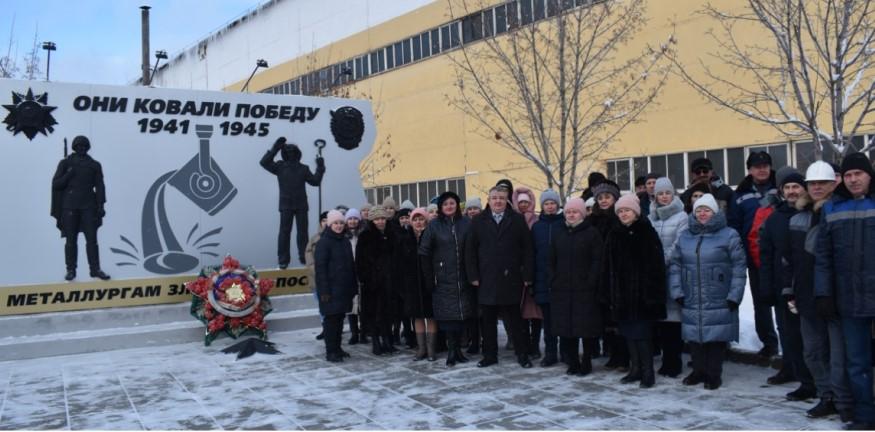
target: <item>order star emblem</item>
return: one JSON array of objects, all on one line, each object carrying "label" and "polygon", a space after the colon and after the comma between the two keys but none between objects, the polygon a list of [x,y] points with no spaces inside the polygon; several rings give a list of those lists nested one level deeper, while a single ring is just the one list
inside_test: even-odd
[{"label": "order star emblem", "polygon": [[226,295],[228,299],[234,302],[244,300],[244,294],[242,288],[239,284],[235,283],[231,287],[226,290]]},{"label": "order star emblem", "polygon": [[3,121],[6,125],[6,129],[16,135],[21,132],[31,141],[38,133],[45,135],[54,131],[53,126],[58,123],[51,114],[57,107],[51,106],[47,106],[47,93],[35,95],[30,87],[25,94],[12,92],[12,104],[2,106],[10,112]]}]

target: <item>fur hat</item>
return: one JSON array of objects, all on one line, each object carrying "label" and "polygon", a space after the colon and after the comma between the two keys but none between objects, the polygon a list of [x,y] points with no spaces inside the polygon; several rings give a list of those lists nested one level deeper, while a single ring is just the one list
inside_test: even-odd
[{"label": "fur hat", "polygon": [[749,153],[746,163],[747,169],[749,169],[753,166],[766,164],[772,166],[772,158],[767,152],[763,151]]},{"label": "fur hat", "polygon": [[693,204],[694,210],[700,207],[707,207],[711,209],[714,213],[718,213],[720,209],[713,195],[708,192],[701,197]]},{"label": "fur hat", "polygon": [[327,215],[326,221],[328,226],[336,222],[344,222],[344,217],[343,213],[338,210],[330,210]]},{"label": "fur hat", "polygon": [[373,221],[380,218],[384,218],[384,219],[388,217],[386,211],[382,205],[375,205],[371,207],[369,214],[369,221]]},{"label": "fur hat", "polygon": [[627,209],[631,209],[636,215],[640,217],[641,211],[640,202],[637,196],[632,193],[624,195],[617,200],[614,207],[616,212],[618,213],[620,209],[626,208]]},{"label": "fur hat", "polygon": [[542,207],[546,201],[553,200],[557,205],[561,203],[560,195],[555,191],[551,189],[547,189],[541,193],[540,199],[540,203]]},{"label": "fur hat", "polygon": [[372,208],[372,204],[368,203],[370,202],[365,202],[360,208],[361,211],[369,210]]}]

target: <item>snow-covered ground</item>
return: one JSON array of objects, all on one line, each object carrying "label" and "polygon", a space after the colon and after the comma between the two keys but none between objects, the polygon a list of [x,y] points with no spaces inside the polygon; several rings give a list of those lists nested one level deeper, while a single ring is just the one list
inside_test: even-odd
[{"label": "snow-covered ground", "polygon": [[338,365],[323,360],[324,345],[314,340],[317,328],[271,334],[282,355],[258,355],[238,361],[219,350],[233,342],[223,337],[209,347],[196,343],[27,360],[0,362],[0,430],[37,429],[506,429],[840,429],[838,419],[810,420],[803,414],[813,403],[785,401],[784,394],[796,388],[792,385],[768,386],[764,383],[772,369],[727,363],[724,372],[724,386],[715,392],[681,385],[680,380],[658,377],[656,388],[643,390],[634,385],[619,385],[620,373],[602,369],[603,359],[597,359],[594,373],[586,377],[567,377],[563,367],[520,369],[509,351],[501,350],[500,365],[484,369],[475,368],[474,361],[448,369],[443,362],[412,362],[410,350],[391,357],[374,357],[365,345],[343,346],[353,357]]}]

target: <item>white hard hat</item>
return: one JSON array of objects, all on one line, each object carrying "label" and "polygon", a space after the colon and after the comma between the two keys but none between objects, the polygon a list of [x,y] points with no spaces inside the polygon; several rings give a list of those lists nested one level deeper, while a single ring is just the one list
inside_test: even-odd
[{"label": "white hard hat", "polygon": [[806,172],[806,181],[835,181],[835,172],[831,165],[823,161],[816,161],[809,166]]}]

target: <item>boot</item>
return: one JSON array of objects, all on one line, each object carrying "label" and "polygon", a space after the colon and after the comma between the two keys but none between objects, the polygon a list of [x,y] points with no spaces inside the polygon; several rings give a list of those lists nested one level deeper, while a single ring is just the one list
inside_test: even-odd
[{"label": "boot", "polygon": [[585,352],[581,359],[580,364],[581,364],[579,373],[577,374],[580,376],[586,376],[592,372],[592,360],[589,354]]},{"label": "boot", "polygon": [[644,340],[634,341],[638,350],[638,355],[640,364],[641,378],[640,388],[650,388],[654,386],[655,382],[655,377],[653,363],[653,341],[648,339],[649,340]]},{"label": "boot", "polygon": [[642,380],[642,372],[640,367],[641,363],[640,357],[640,353],[636,344],[632,341],[628,341],[628,347],[630,359],[630,368],[628,374],[621,378],[620,383],[630,383]]},{"label": "boot", "polygon": [[354,345],[359,343],[360,339],[360,330],[358,324],[358,315],[349,314],[348,317],[349,325],[351,336],[348,342],[349,345]]},{"label": "boot", "polygon": [[76,270],[74,269],[70,269],[72,270],[68,270],[64,277],[66,281],[71,281],[76,278]]},{"label": "boot", "polygon": [[426,342],[426,333],[420,333],[416,333],[417,345],[417,351],[412,361],[419,361],[424,359],[427,357]]},{"label": "boot", "polygon": [[372,340],[372,353],[377,356],[382,356],[385,354],[379,341],[377,337],[373,337]]},{"label": "boot", "polygon": [[430,332],[425,334],[426,340],[427,359],[431,362],[436,361],[436,333]]},{"label": "boot", "polygon": [[532,329],[530,337],[529,354],[530,358],[535,359],[541,358],[540,344],[541,334],[541,320],[531,320],[532,324],[531,323]]},{"label": "boot", "polygon": [[456,332],[456,361],[460,363],[468,363],[468,357],[465,357],[462,353],[462,332]]},{"label": "boot", "polygon": [[446,364],[449,367],[455,366],[457,361],[456,354],[458,349],[459,349],[457,345],[458,341],[456,334],[456,332],[447,332],[447,342],[448,346]]},{"label": "boot", "polygon": [[388,354],[393,354],[398,352],[398,349],[393,346],[392,341],[392,337],[391,333],[380,337],[382,342],[381,347],[384,352]]},{"label": "boot", "polygon": [[363,330],[360,330],[360,334],[359,335],[360,339],[359,342],[363,344],[366,344],[371,343],[371,338],[369,337],[367,332]]}]

